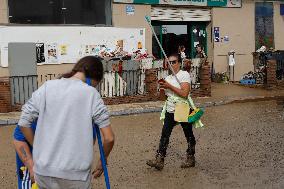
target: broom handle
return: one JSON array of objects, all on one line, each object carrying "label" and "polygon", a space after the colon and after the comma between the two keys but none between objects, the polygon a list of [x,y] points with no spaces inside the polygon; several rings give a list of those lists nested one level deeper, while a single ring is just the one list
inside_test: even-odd
[{"label": "broom handle", "polygon": [[152,33],[153,33],[156,40],[161,50],[164,57],[165,57],[166,61],[170,67],[171,70],[175,77],[175,78],[180,85],[181,85],[181,83],[177,77],[176,74],[173,69],[171,63],[170,63],[166,54],[158,38],[152,25],[151,24],[151,20],[149,16],[145,16],[145,19],[149,25],[152,31]]}]

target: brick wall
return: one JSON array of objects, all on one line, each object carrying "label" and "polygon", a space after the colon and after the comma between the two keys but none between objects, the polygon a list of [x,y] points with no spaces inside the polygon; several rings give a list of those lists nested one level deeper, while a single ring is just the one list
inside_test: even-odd
[{"label": "brick wall", "polygon": [[284,82],[283,78],[282,80],[277,80],[276,75],[276,68],[277,64],[276,60],[268,60],[267,63],[267,79],[266,86],[264,86],[268,89],[284,89]]},{"label": "brick wall", "polygon": [[5,113],[11,111],[12,107],[11,106],[11,98],[10,85],[9,78],[7,77],[0,77],[0,113]]},{"label": "brick wall", "polygon": [[277,66],[276,60],[268,60],[267,63],[267,76],[266,87],[267,89],[271,89],[275,88],[277,84],[276,71],[276,64]]},{"label": "brick wall", "polygon": [[211,69],[209,65],[207,64],[205,65],[203,65],[201,69],[200,85],[200,89],[198,89],[198,92],[195,92],[195,97],[199,96],[200,97],[211,96],[211,75],[210,71]]},{"label": "brick wall", "polygon": [[157,90],[158,88],[158,82],[157,73],[157,69],[148,69],[147,71],[146,69],[145,76],[146,92],[149,96],[158,96]]}]

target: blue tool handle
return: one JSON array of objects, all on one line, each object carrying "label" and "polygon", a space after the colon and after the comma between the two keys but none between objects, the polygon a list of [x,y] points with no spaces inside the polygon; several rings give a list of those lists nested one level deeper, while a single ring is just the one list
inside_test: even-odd
[{"label": "blue tool handle", "polygon": [[[97,137],[98,141],[99,149],[102,163],[104,174],[106,186],[107,189],[110,189],[110,183],[108,174],[108,170],[107,168],[105,156],[102,142],[100,131],[99,127],[95,124],[92,126],[95,127],[94,133]],[[91,80],[90,78],[86,78],[86,83],[91,86]]]},{"label": "blue tool handle", "polygon": [[105,180],[106,186],[107,189],[110,189],[110,183],[108,174],[108,170],[107,168],[105,156],[102,142],[100,131],[99,127],[96,125],[94,125],[96,134],[97,136],[99,147],[101,157],[102,165],[103,167]]}]

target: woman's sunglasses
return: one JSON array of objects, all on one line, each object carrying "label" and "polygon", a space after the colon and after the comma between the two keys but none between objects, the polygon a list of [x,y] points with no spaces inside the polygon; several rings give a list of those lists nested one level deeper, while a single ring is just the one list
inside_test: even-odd
[{"label": "woman's sunglasses", "polygon": [[169,61],[170,64],[175,64],[179,61],[175,60],[173,61]]}]

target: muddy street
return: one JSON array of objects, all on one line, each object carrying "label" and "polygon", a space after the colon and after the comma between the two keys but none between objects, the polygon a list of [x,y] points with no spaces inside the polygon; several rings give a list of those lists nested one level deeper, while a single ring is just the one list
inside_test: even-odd
[{"label": "muddy street", "polygon": [[[111,155],[109,161],[109,171],[112,188],[121,189],[204,189],[212,189],[253,188],[264,189],[269,188],[284,189],[284,110],[278,107],[275,101],[253,103],[237,104],[207,108],[203,121],[207,127],[200,129],[194,129],[194,133],[197,141],[196,152],[196,167],[188,169],[181,169],[180,165],[185,157],[186,141],[180,126],[177,126],[173,131],[163,171],[157,171],[146,166],[146,160],[154,157],[156,149],[158,145],[162,125],[159,119],[159,113],[143,114],[137,115],[116,117],[112,118],[112,124],[116,137],[116,142],[114,150]],[[15,155],[12,146],[12,134],[14,126],[0,127],[0,189],[12,189],[16,188],[15,164]],[[93,181],[94,188],[105,188],[103,177]],[[98,154],[97,145],[95,153]]]}]

